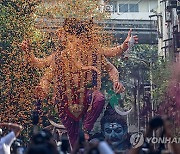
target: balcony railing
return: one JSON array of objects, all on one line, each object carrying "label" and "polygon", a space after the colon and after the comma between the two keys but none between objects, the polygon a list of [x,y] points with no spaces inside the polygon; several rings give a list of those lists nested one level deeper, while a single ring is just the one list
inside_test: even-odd
[{"label": "balcony railing", "polygon": [[[124,39],[126,36],[130,28],[132,28],[134,33],[138,34],[140,38],[143,38],[138,42],[143,43],[150,43],[149,40],[150,39],[155,41],[152,42],[156,42],[157,30],[157,22],[154,20],[124,20],[112,19],[108,19],[110,20],[98,21],[98,22],[96,21],[94,22],[102,26],[107,31],[115,35],[115,37]],[[63,25],[63,20],[59,18],[40,18],[36,19],[36,27],[41,30],[45,32],[50,32],[48,33],[54,32],[60,27]],[[148,39],[145,39],[146,38]]]}]

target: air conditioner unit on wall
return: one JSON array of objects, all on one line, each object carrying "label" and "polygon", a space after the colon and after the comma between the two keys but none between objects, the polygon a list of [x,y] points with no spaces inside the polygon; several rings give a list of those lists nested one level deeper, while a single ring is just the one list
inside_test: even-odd
[{"label": "air conditioner unit on wall", "polygon": [[104,10],[107,12],[113,12],[113,5],[105,5]]}]

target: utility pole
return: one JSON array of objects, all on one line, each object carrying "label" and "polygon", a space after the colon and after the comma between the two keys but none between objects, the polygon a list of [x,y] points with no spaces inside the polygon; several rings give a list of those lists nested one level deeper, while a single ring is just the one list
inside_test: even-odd
[{"label": "utility pole", "polygon": [[151,110],[152,119],[154,116],[154,106],[153,93],[153,80],[152,69],[153,63],[151,58],[150,63],[150,98],[151,106],[152,112]]},{"label": "utility pole", "polygon": [[[153,64],[152,60],[152,56],[150,59],[150,64],[149,62],[150,68],[150,77],[149,75],[150,79],[150,95],[151,109],[152,109],[151,113],[152,119],[154,116],[154,109],[153,94],[153,84],[152,69],[152,62]],[[153,42],[152,39],[152,31],[151,33],[151,51],[152,49]],[[150,17],[149,15],[150,21],[151,22],[151,19],[152,17],[156,17],[159,15],[151,15]],[[150,22],[150,26],[151,24]]]},{"label": "utility pole", "polygon": [[138,131],[140,131],[140,71],[138,67],[138,73],[137,86],[137,115],[138,117],[137,116],[138,120]]}]

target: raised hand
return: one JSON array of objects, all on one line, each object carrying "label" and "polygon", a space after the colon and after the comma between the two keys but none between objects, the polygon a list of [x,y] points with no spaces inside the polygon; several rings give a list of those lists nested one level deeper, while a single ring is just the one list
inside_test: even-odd
[{"label": "raised hand", "polygon": [[[125,51],[129,48],[129,44],[132,34],[132,29],[130,29],[128,33],[127,37],[123,43],[122,46],[124,51]],[[133,35],[133,38],[135,42],[133,43],[138,43],[138,38],[136,34],[134,37]]]}]

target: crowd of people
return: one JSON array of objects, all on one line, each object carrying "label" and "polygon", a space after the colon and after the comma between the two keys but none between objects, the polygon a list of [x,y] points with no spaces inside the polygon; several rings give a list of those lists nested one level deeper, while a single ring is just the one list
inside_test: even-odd
[{"label": "crowd of people", "polygon": [[[138,147],[133,147],[132,142],[130,145],[130,138],[127,139],[127,134],[122,135],[122,132],[127,130],[126,125],[122,119],[118,119],[119,121],[112,122],[120,125],[115,128],[119,130],[122,125],[123,127],[121,133],[118,134],[115,129],[111,128],[111,126],[108,127],[106,125],[109,121],[104,122],[102,127],[106,126],[111,131],[107,136],[108,131],[102,132],[101,133],[106,135],[103,137],[100,135],[93,135],[88,139],[85,138],[83,130],[79,133],[78,138],[75,144],[72,149],[69,140],[69,138],[65,132],[61,137],[60,142],[56,140],[51,132],[45,129],[39,131],[34,133],[28,146],[27,147],[21,146],[23,145],[19,139],[17,139],[23,128],[21,125],[10,123],[0,123],[1,131],[0,150],[0,154],[69,154],[112,154],[169,154],[179,154],[180,148],[178,143],[173,143],[154,145],[152,143],[148,143],[144,139],[144,143]],[[168,118],[154,117],[149,123],[147,130],[143,133],[144,137],[148,137],[153,136],[153,132],[161,132],[160,134],[161,138],[166,137],[173,138],[173,133],[172,129],[171,120]],[[5,134],[3,133],[2,129],[6,129],[5,128],[9,130],[9,133]],[[112,137],[116,137],[116,135],[111,135],[112,132],[117,133],[117,137],[115,141]],[[102,122],[106,119],[102,118]],[[158,136],[157,133],[154,134]]]}]

